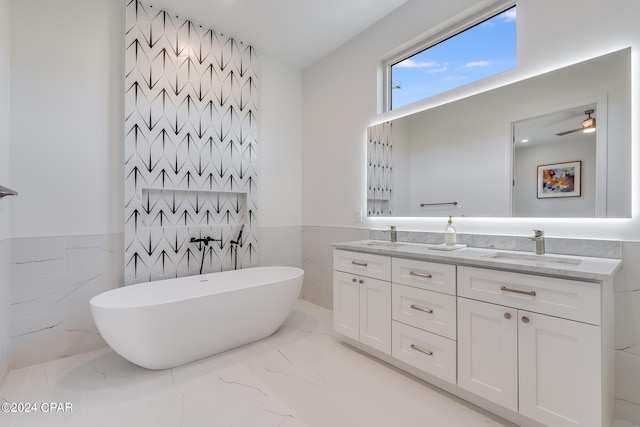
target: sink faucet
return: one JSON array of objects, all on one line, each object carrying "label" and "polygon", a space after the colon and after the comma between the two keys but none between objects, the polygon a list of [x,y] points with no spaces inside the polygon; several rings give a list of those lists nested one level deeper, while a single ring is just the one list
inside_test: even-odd
[{"label": "sink faucet", "polygon": [[397,242],[397,233],[396,226],[391,225],[390,228],[390,241],[393,243]]},{"label": "sink faucet", "polygon": [[544,254],[545,252],[544,235],[544,231],[542,230],[533,230],[534,232],[534,236],[528,238],[531,240],[535,242],[535,253],[539,255]]}]

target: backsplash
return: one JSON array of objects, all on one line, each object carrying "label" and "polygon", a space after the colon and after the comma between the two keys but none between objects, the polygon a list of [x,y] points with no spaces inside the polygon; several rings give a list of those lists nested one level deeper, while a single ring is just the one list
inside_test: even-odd
[{"label": "backsplash", "polygon": [[[204,273],[257,264],[256,179],[256,156],[258,131],[256,53],[252,47],[161,10],[134,0],[129,0],[126,7],[125,60],[125,284],[198,274],[202,264]],[[208,236],[222,241],[207,245],[204,264],[199,246],[188,240]],[[228,241],[236,239],[243,224],[243,245],[232,251]]]},{"label": "backsplash", "polygon": [[[545,244],[546,252],[555,254],[620,259],[622,258],[622,243],[618,241],[579,239],[557,238],[545,236]],[[534,252],[535,248],[534,243],[526,236],[511,236],[468,234],[457,233],[457,243],[465,244],[470,247],[530,252]],[[444,242],[444,233],[404,231],[398,230],[397,235],[398,241],[415,243],[434,244],[440,244]],[[389,230],[370,230],[370,239],[377,240],[389,240]]]}]

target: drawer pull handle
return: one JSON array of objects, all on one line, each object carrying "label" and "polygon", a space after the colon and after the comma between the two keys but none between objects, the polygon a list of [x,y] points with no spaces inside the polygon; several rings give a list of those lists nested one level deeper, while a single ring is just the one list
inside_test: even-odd
[{"label": "drawer pull handle", "polygon": [[432,351],[424,350],[420,348],[413,344],[411,344],[410,347],[412,349],[427,355],[430,356],[434,355]]},{"label": "drawer pull handle", "polygon": [[415,310],[420,311],[431,314],[434,311],[431,309],[427,309],[419,307],[413,304],[411,304],[410,308]]},{"label": "drawer pull handle", "polygon": [[534,291],[526,291],[508,288],[504,286],[503,286],[499,289],[502,291],[516,293],[528,295],[532,296],[536,296],[536,292]]},{"label": "drawer pull handle", "polygon": [[409,275],[413,276],[417,276],[418,277],[431,279],[432,277],[432,275],[430,274],[419,273],[412,271],[410,271]]},{"label": "drawer pull handle", "polygon": [[355,265],[365,267],[369,266],[368,265],[368,264],[364,262],[354,261],[352,261],[352,264]]}]

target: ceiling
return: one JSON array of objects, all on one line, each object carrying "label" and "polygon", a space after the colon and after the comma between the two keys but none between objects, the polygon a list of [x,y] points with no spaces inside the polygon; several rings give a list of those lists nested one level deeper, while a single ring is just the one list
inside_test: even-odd
[{"label": "ceiling", "polygon": [[[585,134],[582,132],[575,132],[561,136],[555,135],[558,133],[581,128],[583,120],[587,118],[585,111],[589,109],[596,110],[597,104],[589,104],[525,120],[515,124],[514,137],[516,148],[549,143],[567,142],[575,140],[591,140],[595,141],[596,133]],[[591,116],[597,118],[597,112]],[[527,142],[521,142],[525,138]]]},{"label": "ceiling", "polygon": [[240,41],[250,44],[255,47],[258,53],[284,62],[295,67],[304,69],[340,46],[406,2],[407,0],[237,0],[142,0],[142,2],[172,13]]}]

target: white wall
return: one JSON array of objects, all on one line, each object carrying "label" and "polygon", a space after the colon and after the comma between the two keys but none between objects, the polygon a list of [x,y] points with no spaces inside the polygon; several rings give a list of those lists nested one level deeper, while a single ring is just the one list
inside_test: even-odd
[{"label": "white wall", "polygon": [[[514,211],[516,216],[535,217],[546,217],[553,216],[574,218],[595,215],[596,205],[595,187],[596,183],[596,152],[594,135],[590,133],[591,137],[583,139],[575,138],[560,144],[549,143],[522,147],[517,149],[514,164]],[[536,191],[538,186],[536,172],[537,166],[551,163],[570,162],[568,161],[581,160],[581,196],[556,199],[538,199]]]},{"label": "white wall", "polygon": [[259,225],[263,227],[298,226],[302,223],[301,207],[302,187],[301,177],[302,135],[302,75],[301,71],[267,57],[259,56],[259,113],[260,122],[258,156],[259,162],[258,177],[259,189],[258,193]]},{"label": "white wall", "polygon": [[[354,212],[365,207],[365,130],[368,125],[414,110],[416,106],[399,109],[393,114],[380,116],[376,114],[378,82],[378,60],[393,49],[477,2],[459,0],[448,3],[449,12],[438,15],[427,1],[412,0],[334,52],[304,71],[303,80],[304,111],[303,126],[304,145],[303,152],[303,224],[321,226],[384,228],[390,219],[370,219],[359,225],[355,220]],[[528,77],[629,46],[633,48],[632,75],[638,75],[638,60],[635,52],[640,46],[640,34],[632,17],[640,14],[640,3],[620,0],[610,2],[569,0],[560,3],[550,0],[518,2],[518,68],[508,75],[509,81],[493,80],[472,87],[475,92]],[[528,234],[532,227],[545,229],[549,236],[640,240],[640,218],[638,208],[640,200],[635,200],[633,219],[595,220],[560,220],[492,219],[460,218],[457,222],[458,231],[467,233]],[[430,219],[394,219],[393,223],[404,229],[439,231],[445,226],[444,218]],[[421,109],[471,94],[463,89],[420,104]],[[316,200],[330,200],[335,209],[324,211],[316,210]],[[639,118],[636,113],[632,137],[634,146],[638,145],[637,127]],[[635,83],[631,105],[637,106],[640,97]],[[638,166],[638,150],[633,150],[633,163]],[[639,185],[637,172],[633,179],[633,186]]]},{"label": "white wall", "polygon": [[[9,166],[10,162],[9,151],[9,99],[10,93],[9,89],[10,77],[9,71],[10,41],[9,0],[0,0],[0,184],[11,188],[9,181]],[[9,232],[9,208],[12,197],[0,198],[0,382],[4,376],[10,362],[10,318],[9,314],[10,288],[9,261],[10,257]]]},{"label": "white wall", "polygon": [[[13,188],[10,184],[9,180],[10,152],[9,129],[10,123],[9,118],[10,110],[9,108],[10,102],[10,21],[9,0],[0,0],[0,184],[6,187]],[[0,198],[0,241],[9,237],[9,208],[12,197]]]},{"label": "white wall", "polygon": [[11,236],[20,237],[99,234],[121,232],[123,228],[122,166],[123,78],[123,2],[99,0],[61,0],[53,1],[21,0],[11,2],[11,182],[20,194],[12,207]]},{"label": "white wall", "polygon": [[258,256],[260,265],[281,265],[302,266],[302,239],[300,226],[302,222],[302,158],[302,75],[301,71],[267,57],[259,56],[259,101],[258,114],[260,118],[258,157],[258,203],[259,217]]},{"label": "white wall", "polygon": [[[50,236],[123,232],[122,202],[123,42],[124,0],[57,0],[51,3],[32,0],[12,1],[11,20],[22,24],[12,26],[11,88],[12,92],[11,117],[12,132],[11,181],[21,194],[12,209],[11,237]],[[260,167],[259,192],[260,226],[301,225],[301,164],[301,71],[259,55],[260,118],[261,122],[259,156]]]}]

